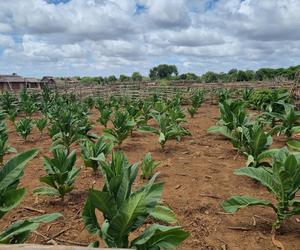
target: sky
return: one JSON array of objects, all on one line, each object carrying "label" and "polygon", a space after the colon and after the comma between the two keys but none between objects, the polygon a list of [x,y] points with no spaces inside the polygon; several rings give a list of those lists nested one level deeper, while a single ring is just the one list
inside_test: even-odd
[{"label": "sky", "polygon": [[8,0],[0,0],[0,74],[16,73],[26,76],[41,76],[45,75],[62,76],[100,76],[127,74],[138,71],[147,76],[150,68],[159,64],[176,64],[180,73],[191,72],[201,74],[207,71],[226,72],[232,68],[245,69],[256,69],[262,67],[284,67],[300,64],[300,0]]}]

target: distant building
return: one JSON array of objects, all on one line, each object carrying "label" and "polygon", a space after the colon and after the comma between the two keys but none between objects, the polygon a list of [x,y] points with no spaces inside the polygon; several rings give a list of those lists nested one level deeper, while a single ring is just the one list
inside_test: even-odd
[{"label": "distant building", "polygon": [[41,80],[41,81],[43,84],[43,85],[47,86],[52,89],[55,89],[57,86],[57,79],[51,76],[44,76]]},{"label": "distant building", "polygon": [[40,80],[36,78],[25,78],[18,75],[14,73],[15,74],[9,75],[0,75],[0,90],[3,91],[10,90],[8,91],[13,91],[20,90],[26,88],[40,89],[42,86],[42,84]]},{"label": "distant building", "polygon": [[75,85],[80,83],[77,78],[73,77],[62,78],[49,76],[44,76],[41,80],[41,81],[43,84],[48,86],[49,88],[56,89],[58,88],[59,89],[65,88],[71,85]]},{"label": "distant building", "polygon": [[25,79],[26,87],[27,88],[36,88],[41,89],[43,85],[42,83],[39,79],[35,78],[24,78]]},{"label": "distant building", "polygon": [[80,83],[78,79],[74,77],[68,77],[67,79],[66,77],[66,82],[69,84],[79,84]]},{"label": "distant building", "polygon": [[16,90],[24,88],[26,86],[24,78],[21,77],[15,74],[11,74],[13,75],[0,75],[0,88],[2,91],[9,90]]}]

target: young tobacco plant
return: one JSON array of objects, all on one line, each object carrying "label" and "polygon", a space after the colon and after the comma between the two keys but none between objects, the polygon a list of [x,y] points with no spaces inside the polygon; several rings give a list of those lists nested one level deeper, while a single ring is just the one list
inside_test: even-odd
[{"label": "young tobacco plant", "polygon": [[18,102],[16,98],[12,93],[13,92],[6,91],[0,96],[0,100],[1,106],[2,108],[5,113],[9,113],[12,110],[16,110],[18,105]]},{"label": "young tobacco plant", "polygon": [[134,121],[127,112],[116,111],[115,114],[114,120],[112,120],[113,128],[111,129],[104,129],[104,135],[110,138],[114,141],[120,146],[124,140],[128,137],[128,134],[132,131],[136,124]]},{"label": "young tobacco plant", "polygon": [[165,113],[163,114],[159,114],[153,115],[154,120],[155,120],[159,127],[159,128],[148,126],[141,126],[140,131],[146,132],[150,132],[158,135],[159,137],[159,143],[162,149],[166,148],[165,147],[166,142],[170,139],[176,138],[179,141],[183,136],[187,136],[191,135],[190,131],[187,130],[182,127],[178,124],[171,121],[170,117]]},{"label": "young tobacco plant", "polygon": [[226,137],[230,139],[232,139],[232,131],[239,127],[246,126],[251,123],[250,122],[250,121],[247,114],[245,110],[245,102],[238,100],[232,101],[234,100],[226,100],[222,103],[219,103],[219,108],[221,116],[219,121],[217,125],[213,126],[208,129],[208,133],[219,133]]},{"label": "young tobacco plant", "polygon": [[101,124],[106,128],[107,128],[107,124],[109,121],[112,114],[112,109],[110,107],[106,107],[102,109],[101,109],[100,113],[100,117],[96,120]]},{"label": "young tobacco plant", "polygon": [[219,103],[223,103],[225,101],[229,100],[230,96],[230,90],[228,89],[219,89],[216,91],[216,95]]},{"label": "young tobacco plant", "polygon": [[40,132],[40,134],[42,134],[44,129],[45,129],[48,123],[48,120],[45,118],[41,118],[37,120],[36,119],[35,124],[36,126]]},{"label": "young tobacco plant", "polygon": [[[127,159],[122,152],[115,152],[112,157],[112,161],[101,165],[105,180],[105,184],[102,190],[89,189],[88,197],[83,212],[83,220],[87,230],[92,234],[100,237],[105,243],[107,247],[114,248],[132,248],[140,250],[147,249],[171,249],[177,247],[190,235],[178,226],[168,226],[156,224],[146,227],[141,234],[139,229],[143,228],[148,218],[152,218],[166,223],[167,224],[172,224],[176,222],[176,218],[174,212],[170,209],[162,205],[161,198],[163,187],[163,183],[155,183],[156,175],[144,186],[134,190],[132,188],[137,176],[138,168],[137,164],[130,165]],[[96,210],[100,211],[104,218],[101,227],[96,216]],[[131,235],[134,231],[139,232],[136,238],[132,238]],[[92,245],[99,245],[99,241]]]},{"label": "young tobacco plant", "polygon": [[36,195],[40,195],[59,196],[63,200],[66,194],[73,190],[73,185],[78,175],[80,170],[75,166],[76,159],[76,155],[75,150],[68,154],[68,150],[59,147],[53,150],[53,158],[44,157],[44,167],[48,175],[40,178],[40,182],[47,184],[50,187],[38,187],[32,192]]},{"label": "young tobacco plant", "polygon": [[254,89],[253,88],[249,88],[245,87],[247,88],[242,89],[242,94],[241,92],[242,96],[242,100],[246,102],[249,102],[250,101],[252,96],[254,92]]},{"label": "young tobacco plant", "polygon": [[183,111],[180,106],[178,107],[174,107],[169,110],[168,110],[167,114],[169,117],[172,123],[177,124],[183,123],[186,122],[185,117],[185,115]]},{"label": "young tobacco plant", "polygon": [[156,161],[153,160],[152,157],[151,153],[147,153],[144,158],[141,164],[141,170],[142,172],[141,177],[144,179],[150,179],[154,174],[155,169],[157,168],[160,163]]},{"label": "young tobacco plant", "polygon": [[204,92],[200,89],[197,90],[192,93],[191,99],[190,97],[191,102],[191,106],[196,110],[196,113],[201,106],[204,100]]},{"label": "young tobacco plant", "polygon": [[13,123],[15,123],[15,121],[17,117],[19,111],[16,109],[11,109],[7,112],[7,116],[9,120]]},{"label": "young tobacco plant", "polygon": [[141,114],[144,121],[144,124],[145,126],[152,117],[151,116],[151,111],[153,107],[153,103],[147,100],[146,99],[143,103],[142,109],[141,110]]},{"label": "young tobacco plant", "polygon": [[111,141],[104,137],[100,137],[95,143],[89,140],[87,140],[81,143],[81,156],[83,160],[86,167],[92,168],[95,172],[99,170],[99,166],[100,162],[105,161],[107,155],[111,153],[114,145]]},{"label": "young tobacco plant", "polygon": [[51,129],[53,129],[53,132],[57,132],[57,134],[53,135],[52,139],[54,142],[53,141],[53,146],[63,145],[63,146],[69,150],[71,145],[76,142],[81,138],[81,136],[79,132],[79,119],[69,110],[64,110],[66,111],[61,111],[55,118],[52,125]]},{"label": "young tobacco plant", "polygon": [[246,126],[239,127],[232,132],[232,145],[236,148],[247,157],[247,166],[255,167],[259,167],[260,162],[264,157],[268,148],[269,148],[272,143],[272,137],[270,133],[264,131],[261,125],[255,123],[250,125]]},{"label": "young tobacco plant", "polygon": [[254,168],[242,168],[235,171],[235,174],[240,175],[247,176],[258,181],[267,188],[267,190],[275,196],[277,203],[268,200],[260,199],[248,196],[234,196],[223,202],[222,206],[226,212],[233,213],[244,207],[259,205],[272,208],[276,215],[276,218],[273,224],[273,232],[280,228],[280,227],[285,220],[295,215],[300,215],[300,200],[296,199],[295,195],[300,190],[300,156],[289,152],[285,147],[273,153],[271,168],[262,167]]},{"label": "young tobacco plant", "polygon": [[25,141],[30,133],[31,133],[33,125],[32,120],[28,118],[24,118],[15,123],[16,130],[19,135],[20,135]]},{"label": "young tobacco plant", "polygon": [[274,118],[280,121],[280,124],[274,126],[271,131],[273,133],[283,134],[287,136],[287,138],[291,138],[294,132],[295,133],[300,132],[299,117],[300,119],[300,112],[295,110],[295,107],[286,104],[284,107],[284,112],[282,113],[278,113],[274,112],[268,113],[269,116]]},{"label": "young tobacco plant", "polygon": [[[39,150],[33,149],[28,151],[20,153],[15,156],[8,161],[0,171],[0,199],[1,203],[0,212],[0,220],[8,212],[14,208],[20,203],[24,196],[26,192],[26,188],[18,188],[20,180],[24,173],[24,169],[29,161],[35,157],[38,153]],[[27,239],[30,233],[34,231],[38,228],[41,223],[48,223],[62,216],[58,213],[53,213],[34,217],[14,222],[3,231],[0,231],[0,244],[19,244],[24,243]]]},{"label": "young tobacco plant", "polygon": [[188,109],[187,110],[191,117],[192,119],[197,112],[197,109],[196,108],[192,106],[193,107],[188,107]]}]

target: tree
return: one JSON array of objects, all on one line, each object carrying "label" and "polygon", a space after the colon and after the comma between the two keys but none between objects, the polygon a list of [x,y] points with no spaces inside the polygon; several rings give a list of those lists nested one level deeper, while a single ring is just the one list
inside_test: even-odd
[{"label": "tree", "polygon": [[252,70],[246,70],[245,73],[246,73],[247,81],[249,81],[254,80],[255,76],[255,72]]},{"label": "tree", "polygon": [[113,82],[117,81],[117,78],[113,75],[109,76],[107,78],[108,83],[109,82]]},{"label": "tree", "polygon": [[131,80],[129,79],[131,78],[125,75],[121,74],[119,78],[120,81],[123,82]]},{"label": "tree", "polygon": [[275,75],[275,70],[270,68],[262,68],[256,71],[256,77],[255,75],[256,80],[261,80],[259,81],[266,80],[274,79]]},{"label": "tree", "polygon": [[246,72],[242,70],[240,70],[237,72],[236,79],[238,81],[248,81]]},{"label": "tree", "polygon": [[100,84],[104,83],[104,78],[100,76],[99,77],[95,77],[95,83],[96,81],[99,85]]},{"label": "tree", "polygon": [[230,71],[229,69],[228,75],[228,79],[230,82],[234,82],[237,81],[238,71],[237,69],[231,69]]},{"label": "tree", "polygon": [[133,81],[142,81],[142,77],[143,78],[141,74],[138,72],[133,72],[131,77]]},{"label": "tree", "polygon": [[178,75],[178,71],[176,66],[174,65],[160,64],[162,65],[159,65],[150,69],[149,77],[153,80],[156,79],[168,79],[172,77],[172,76],[176,76]]},{"label": "tree", "polygon": [[209,71],[205,73],[202,77],[202,79],[203,79],[205,83],[217,82],[218,78],[218,75],[215,73],[211,71]]},{"label": "tree", "polygon": [[185,74],[181,74],[179,77],[179,79],[184,80],[198,80],[198,76],[196,74],[192,73],[183,73]]}]

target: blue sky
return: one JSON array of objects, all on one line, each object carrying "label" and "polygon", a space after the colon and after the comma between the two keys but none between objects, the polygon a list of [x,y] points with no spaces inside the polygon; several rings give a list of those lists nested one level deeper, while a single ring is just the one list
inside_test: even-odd
[{"label": "blue sky", "polygon": [[150,68],[159,63],[176,64],[180,73],[193,72],[200,74],[209,70],[220,72],[230,70],[231,68],[254,69],[261,67],[282,67],[299,64],[300,48],[300,33],[295,31],[300,25],[300,0],[161,0],[30,0],[0,1],[0,74],[16,72],[28,76],[55,75],[59,76],[129,74],[137,70],[147,76]]},{"label": "blue sky", "polygon": [[62,3],[66,3],[70,1],[71,0],[49,0],[46,2],[51,3],[57,4]]}]

